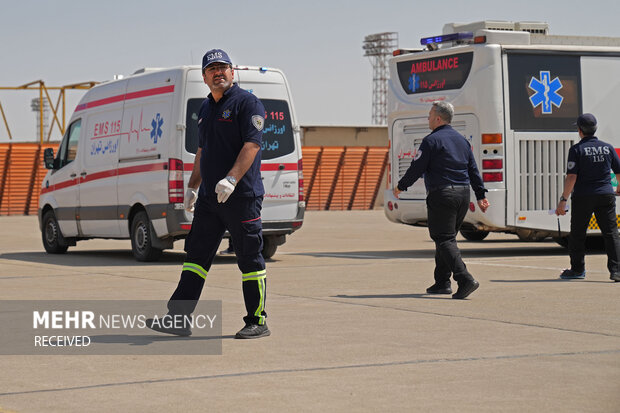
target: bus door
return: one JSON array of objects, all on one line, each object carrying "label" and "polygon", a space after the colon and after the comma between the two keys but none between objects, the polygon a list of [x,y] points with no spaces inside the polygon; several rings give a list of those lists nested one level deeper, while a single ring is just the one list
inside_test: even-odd
[{"label": "bus door", "polygon": [[[392,168],[397,175],[394,176],[395,184],[402,178],[410,166],[424,137],[430,133],[427,116],[395,120],[392,126],[392,155],[393,163]],[[399,195],[399,199],[409,199],[426,200],[426,191],[423,179],[419,179],[417,182]]]},{"label": "bus door", "polygon": [[[580,66],[580,58],[577,54],[548,53],[532,50],[508,50],[505,58],[506,62],[508,86],[508,94],[505,99],[507,111],[506,119],[508,132],[512,137],[512,147],[514,155],[512,180],[514,213],[512,217],[514,227],[553,231],[558,231],[558,222],[553,214],[563,189],[569,147],[579,139],[574,122],[582,110]],[[562,228],[568,229],[570,219],[564,216],[560,222]]]},{"label": "bus door", "polygon": [[[575,142],[574,133],[514,132],[514,162],[511,194],[514,200],[512,204],[514,208],[513,214],[508,216],[514,220],[511,224],[518,228],[526,228],[542,230],[557,231],[558,226],[556,217],[553,212],[562,193],[569,149]],[[561,218],[561,227],[569,229],[569,219],[567,215]]]}]

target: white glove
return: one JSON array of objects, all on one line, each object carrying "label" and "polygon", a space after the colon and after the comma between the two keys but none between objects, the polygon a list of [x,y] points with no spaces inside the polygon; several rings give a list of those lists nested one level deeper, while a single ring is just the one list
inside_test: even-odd
[{"label": "white glove", "polygon": [[184,200],[184,206],[186,211],[189,212],[193,212],[194,210],[194,206],[197,199],[197,190],[193,188],[188,188],[185,195]]},{"label": "white glove", "polygon": [[218,182],[216,186],[215,191],[217,195],[217,199],[219,203],[223,203],[227,201],[227,200],[234,190],[235,186],[228,180],[225,178]]}]

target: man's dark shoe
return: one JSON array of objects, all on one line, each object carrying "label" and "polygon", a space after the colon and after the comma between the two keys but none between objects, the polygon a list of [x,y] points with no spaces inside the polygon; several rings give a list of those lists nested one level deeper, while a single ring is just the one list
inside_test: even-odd
[{"label": "man's dark shoe", "polygon": [[168,314],[160,318],[148,319],[145,322],[147,327],[155,331],[180,336],[190,336],[192,332],[188,322],[184,316],[180,315],[173,316]]},{"label": "man's dark shoe", "polygon": [[585,270],[580,272],[574,271],[571,269],[565,269],[560,275],[561,280],[562,279],[584,279],[586,275],[586,274]]},{"label": "man's dark shoe", "polygon": [[610,275],[610,279],[616,282],[620,282],[620,273],[611,273]]},{"label": "man's dark shoe", "polygon": [[246,324],[246,326],[236,333],[235,338],[238,339],[253,339],[262,337],[269,336],[271,333],[266,324],[262,325],[254,324]]},{"label": "man's dark shoe", "polygon": [[452,299],[463,299],[467,297],[479,287],[479,283],[475,280],[467,281],[460,284],[456,293],[452,295]]},{"label": "man's dark shoe", "polygon": [[452,294],[452,290],[450,284],[438,284],[436,283],[426,289],[427,294]]}]

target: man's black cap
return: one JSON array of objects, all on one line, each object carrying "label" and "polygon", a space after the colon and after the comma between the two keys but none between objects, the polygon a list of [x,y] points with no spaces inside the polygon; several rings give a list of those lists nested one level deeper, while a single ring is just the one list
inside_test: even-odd
[{"label": "man's black cap", "polygon": [[576,126],[583,130],[584,129],[591,130],[591,129],[596,127],[597,125],[597,121],[593,114],[587,113],[585,113],[580,115],[577,119]]}]

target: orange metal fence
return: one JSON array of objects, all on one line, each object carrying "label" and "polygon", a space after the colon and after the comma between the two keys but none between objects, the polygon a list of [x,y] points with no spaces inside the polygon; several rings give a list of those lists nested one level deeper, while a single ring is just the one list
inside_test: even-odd
[{"label": "orange metal fence", "polygon": [[360,210],[373,209],[387,165],[388,153],[387,147],[303,147],[303,158],[304,180],[306,187],[306,202],[308,210]]},{"label": "orange metal fence", "polygon": [[43,165],[43,150],[50,147],[57,151],[58,143],[39,144],[35,143],[0,143],[0,215],[29,215],[37,213],[39,193],[42,181],[47,171]]},{"label": "orange metal fence", "polygon": [[[307,210],[360,210],[373,209],[387,164],[387,147],[345,147],[303,147],[303,163]],[[47,171],[43,165],[43,149],[50,147],[57,151],[58,143],[39,144],[35,143],[0,143],[0,215],[32,215],[37,213],[39,193],[42,181]]]}]

